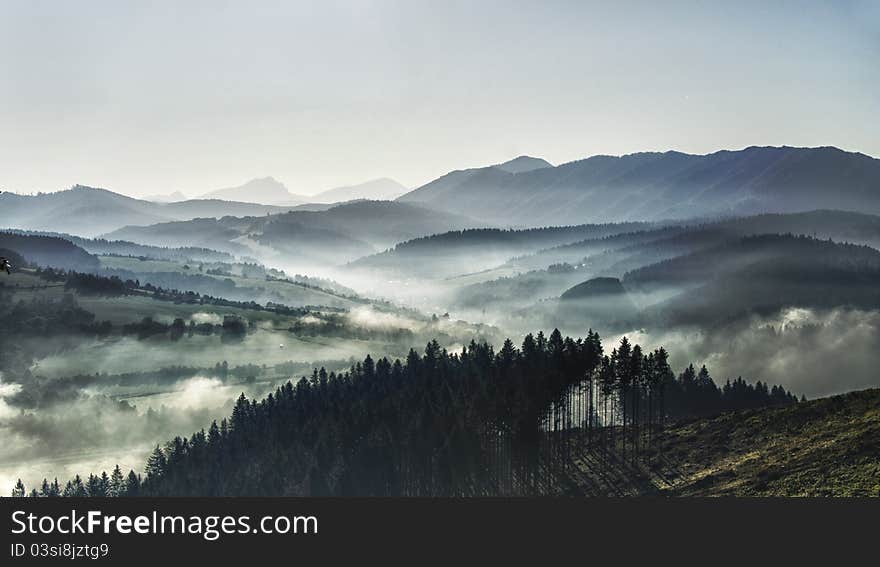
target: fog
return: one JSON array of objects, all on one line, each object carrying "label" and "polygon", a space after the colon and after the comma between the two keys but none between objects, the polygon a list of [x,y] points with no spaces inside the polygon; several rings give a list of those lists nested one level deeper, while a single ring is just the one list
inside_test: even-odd
[{"label": "fog", "polygon": [[[19,314],[9,322],[21,328],[0,337],[13,343],[0,367],[0,416],[0,490],[8,491],[18,477],[31,489],[45,477],[65,483],[71,476],[110,471],[116,465],[142,473],[148,451],[176,436],[187,436],[228,415],[239,393],[258,400],[283,383],[310,374],[316,366],[340,372],[366,356],[399,358],[435,339],[447,350],[458,351],[472,340],[488,342],[499,348],[507,336],[519,344],[528,332],[559,330],[576,338],[591,328],[600,332],[607,354],[624,334],[647,350],[664,346],[677,373],[688,364],[707,365],[717,385],[738,377],[781,385],[793,393],[812,398],[880,385],[880,311],[870,283],[872,256],[856,249],[825,250],[849,254],[837,268],[847,271],[839,278],[822,279],[823,270],[775,273],[769,266],[788,249],[775,247],[768,256],[728,247],[725,256],[700,258],[698,262],[654,264],[652,269],[621,273],[657,259],[651,246],[632,258],[609,252],[581,258],[577,265],[556,264],[527,271],[496,248],[481,254],[479,238],[464,250],[457,245],[438,246],[370,257],[348,265],[313,265],[279,253],[266,266],[298,274],[299,286],[275,279],[285,274],[253,268],[246,279],[243,264],[214,264],[239,275],[217,274],[217,281],[234,277],[236,298],[260,301],[270,296],[294,309],[251,309],[248,305],[190,301],[172,293],[157,301],[145,290],[118,296],[42,287],[35,274],[15,273],[0,292],[2,312]],[[183,265],[116,256],[104,261],[112,268],[139,274],[172,273]],[[182,333],[144,323],[145,317],[168,325],[180,317],[186,326]],[[94,322],[112,321],[112,331],[95,332],[85,312],[94,315]],[[809,248],[795,267],[811,266],[818,260]],[[230,314],[241,321],[228,332],[223,323]],[[580,285],[600,275],[607,286]],[[715,259],[723,271],[706,267]]]},{"label": "fog", "polygon": [[86,475],[111,470],[117,463],[127,473],[129,468],[142,473],[146,455],[157,444],[163,444],[175,435],[187,435],[228,414],[234,399],[240,391],[233,388],[216,388],[222,385],[219,380],[205,377],[194,377],[179,383],[172,396],[146,396],[125,401],[101,394],[74,393],[63,401],[51,402],[28,408],[11,406],[11,397],[23,388],[11,388],[6,383],[0,389],[0,436],[5,441],[0,447],[0,486],[8,491],[17,479],[21,478],[29,488],[38,487],[42,478],[58,478],[62,485],[75,474]]},{"label": "fog", "polygon": [[[241,392],[258,399],[285,381],[309,373],[314,364],[340,370],[366,355],[402,357],[411,346],[420,350],[431,337],[439,337],[443,347],[455,352],[472,339],[486,340],[498,346],[506,335],[520,342],[524,333],[542,329],[547,333],[558,324],[556,303],[513,313],[503,302],[484,313],[468,312],[472,322],[459,321],[459,313],[444,314],[438,300],[436,315],[364,304],[338,314],[311,313],[289,320],[318,330],[329,321],[339,321],[348,332],[366,333],[370,340],[347,337],[290,333],[283,323],[269,319],[260,321],[240,342],[223,343],[218,335],[184,337],[180,339],[119,337],[81,341],[62,340],[47,349],[31,370],[41,378],[22,383],[0,379],[0,434],[5,441],[0,450],[0,487],[8,491],[18,477],[30,488],[56,476],[62,484],[73,475],[112,470],[115,465],[141,472],[150,449],[178,435],[186,436],[229,414],[235,399]],[[601,331],[607,353],[623,334],[648,349],[664,346],[676,371],[690,363],[707,365],[718,386],[737,376],[782,385],[796,394],[812,398],[880,385],[880,310],[787,308],[772,315],[744,317],[720,326],[607,328],[595,320],[562,331],[578,336],[590,327]],[[121,379],[122,374],[184,365],[194,370],[178,379]],[[204,309],[188,317],[196,323],[222,324],[222,314]],[[229,378],[206,370],[225,359],[231,372]],[[256,380],[234,371],[236,367],[251,364],[258,368]],[[482,327],[477,323],[495,323],[497,327]],[[75,375],[86,377],[75,380],[64,378]]]},{"label": "fog", "polygon": [[3,383],[2,379],[3,375],[0,372],[0,420],[7,419],[15,415],[16,410],[7,403],[7,398],[11,398],[21,390],[21,385],[13,383],[7,384]]},{"label": "fog", "polygon": [[[821,310],[792,307],[770,316],[754,316],[729,324],[709,329],[688,328],[662,331],[635,330],[625,333],[631,340],[649,348],[664,347],[670,352],[670,362],[678,372],[689,363],[706,364],[719,387],[727,380],[739,377],[782,385],[796,394],[812,398],[880,386],[880,312],[842,308]],[[623,334],[617,334],[608,338],[615,343]]]},{"label": "fog", "polygon": [[[256,311],[246,334],[238,340],[225,340],[220,334],[187,334],[174,341],[165,333],[141,339],[131,335],[87,338],[73,335],[21,339],[20,345],[36,359],[27,373],[14,376],[0,375],[0,453],[0,489],[8,492],[20,477],[29,489],[38,486],[43,478],[58,478],[62,485],[75,474],[110,472],[115,465],[142,473],[146,456],[157,444],[162,445],[175,436],[186,436],[230,415],[234,400],[243,392],[250,398],[261,398],[288,380],[297,380],[317,366],[341,372],[366,355],[404,357],[410,348],[423,349],[426,342],[437,336],[444,348],[457,349],[471,340],[498,341],[498,330],[391,307],[363,304],[346,311],[314,311],[302,316],[281,316]],[[194,312],[179,311],[183,318],[197,324],[222,325],[225,313],[206,309]],[[144,313],[113,311],[115,319],[139,321]],[[170,323],[173,318],[166,309],[152,314],[153,320]],[[296,324],[317,329],[314,333],[292,332],[288,328]],[[109,310],[109,300],[91,299],[88,305]]]}]

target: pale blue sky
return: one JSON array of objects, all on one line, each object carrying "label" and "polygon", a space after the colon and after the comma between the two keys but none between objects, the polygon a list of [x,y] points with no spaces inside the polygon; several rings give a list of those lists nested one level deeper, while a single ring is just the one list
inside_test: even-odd
[{"label": "pale blue sky", "polygon": [[697,153],[756,145],[834,145],[880,157],[880,0],[847,1],[727,2],[315,1],[168,2],[0,0],[0,189],[53,191],[81,182],[139,196],[181,190],[190,195],[268,175],[281,179],[294,192],[307,193],[387,175],[413,187],[452,169],[498,162],[527,152],[560,163],[594,154],[673,149]]}]

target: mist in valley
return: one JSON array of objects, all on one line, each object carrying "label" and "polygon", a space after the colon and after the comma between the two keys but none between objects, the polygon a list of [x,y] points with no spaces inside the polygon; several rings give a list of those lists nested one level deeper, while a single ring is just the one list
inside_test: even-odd
[{"label": "mist in valley", "polygon": [[650,331],[635,329],[625,333],[608,335],[612,345],[624,335],[647,348],[665,347],[670,353],[670,364],[679,371],[689,364],[706,365],[719,386],[738,377],[781,385],[799,396],[803,395],[810,399],[875,387],[880,383],[877,369],[880,364],[880,312],[846,308],[826,310],[792,307],[769,316],[754,315],[726,325],[710,328],[691,327]]},{"label": "mist in valley", "polygon": [[[880,217],[858,213],[830,211],[738,217],[720,214],[699,218],[501,229],[457,211],[430,210],[425,203],[366,201],[291,213],[280,211],[269,215],[176,220],[119,228],[100,241],[66,234],[0,233],[0,251],[15,259],[16,271],[0,275],[0,310],[9,324],[0,334],[0,434],[6,441],[0,449],[0,488],[7,490],[20,477],[29,488],[57,477],[62,484],[74,474],[109,472],[116,464],[141,474],[148,452],[178,436],[188,436],[228,416],[241,393],[257,401],[287,382],[311,378],[317,367],[341,373],[366,357],[403,359],[435,339],[441,349],[457,353],[472,342],[492,344],[497,353],[507,337],[519,346],[528,333],[560,331],[577,338],[597,330],[608,355],[624,336],[648,351],[664,346],[674,372],[705,364],[718,387],[737,378],[783,386],[794,394],[813,398],[877,386],[880,361],[880,250]],[[456,176],[471,190],[475,174],[510,183],[530,183],[551,173],[549,164],[523,173],[471,170]]]},{"label": "mist in valley", "polygon": [[[90,296],[71,299],[69,294],[54,299],[112,313],[117,325],[148,320],[171,329],[179,318],[183,336],[174,338],[173,329],[145,336],[112,333],[108,336],[28,336],[4,339],[5,346],[34,359],[29,364],[4,372],[0,381],[0,435],[6,441],[0,451],[0,486],[8,490],[20,477],[28,487],[38,487],[43,478],[58,478],[61,484],[76,474],[110,472],[118,463],[126,475],[129,469],[141,474],[147,454],[176,436],[186,436],[228,417],[239,394],[258,400],[284,383],[310,376],[315,368],[343,372],[369,353],[374,357],[405,358],[411,348],[421,351],[429,340],[437,339],[445,349],[458,350],[472,340],[498,342],[500,330],[381,304],[356,305],[346,310],[310,311],[301,315],[286,316],[236,310],[236,317],[245,314],[243,334],[229,339],[221,332],[230,312],[202,308],[143,311],[150,303]],[[27,291],[27,300],[35,300],[37,292]],[[14,303],[15,292],[3,300]]]}]

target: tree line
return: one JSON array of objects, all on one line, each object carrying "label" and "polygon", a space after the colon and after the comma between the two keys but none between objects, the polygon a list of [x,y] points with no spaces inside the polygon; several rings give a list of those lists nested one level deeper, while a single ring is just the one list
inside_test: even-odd
[{"label": "tree line", "polygon": [[[538,495],[564,493],[574,481],[574,454],[585,449],[602,456],[603,467],[638,459],[670,420],[738,408],[791,404],[798,400],[779,386],[751,385],[739,379],[718,389],[706,368],[688,367],[676,377],[669,365],[667,352],[661,348],[646,353],[625,338],[607,354],[597,333],[590,331],[585,338],[563,337],[557,329],[548,336],[528,334],[519,349],[508,339],[497,353],[489,344],[472,342],[455,354],[430,341],[421,356],[411,349],[405,360],[374,359],[369,356],[341,374],[316,368],[310,377],[285,384],[259,402],[240,395],[230,417],[186,438],[177,437],[162,447],[157,446],[147,461],[143,478],[131,471],[121,492],[117,470],[103,483],[105,475],[74,478],[60,491],[61,495],[203,495],[210,496],[345,495],[422,496]],[[23,484],[15,493],[26,494]]]}]

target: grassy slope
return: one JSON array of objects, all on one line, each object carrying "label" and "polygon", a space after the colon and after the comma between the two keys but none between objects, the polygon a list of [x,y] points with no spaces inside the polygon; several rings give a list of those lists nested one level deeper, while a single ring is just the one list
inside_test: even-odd
[{"label": "grassy slope", "polygon": [[801,403],[792,407],[728,413],[717,417],[679,424],[664,435],[659,445],[665,463],[673,464],[669,484],[661,483],[658,487],[664,494],[687,496],[880,496],[880,389],[873,389]]},{"label": "grassy slope", "polygon": [[283,298],[283,304],[291,306],[320,305],[345,308],[349,308],[359,304],[354,301],[322,289],[310,288],[294,283],[282,281],[268,281],[256,278],[245,278],[233,275],[229,276],[214,276],[194,270],[185,270],[182,263],[160,260],[141,260],[129,257],[99,256],[102,267],[113,269],[121,269],[128,270],[138,273],[163,272],[175,272],[188,275],[199,275],[219,280],[230,279],[240,288],[261,288],[267,291],[276,292]]},{"label": "grassy slope", "polygon": [[791,497],[796,496],[880,496],[880,389],[871,389],[801,403],[788,407],[729,412],[719,416],[677,423],[659,435],[650,449],[643,449],[639,461],[623,460],[619,437],[616,451],[603,453],[598,445],[593,450],[578,442],[573,457],[574,466],[563,493],[582,496],[682,496],[688,497],[721,496]]},{"label": "grassy slope", "polygon": [[268,311],[259,311],[229,306],[176,303],[169,301],[160,301],[148,296],[131,295],[114,297],[83,295],[65,290],[64,283],[45,281],[29,272],[19,271],[9,275],[3,274],[0,283],[7,285],[7,291],[14,292],[13,301],[29,301],[36,297],[46,299],[57,300],[69,292],[75,296],[80,306],[96,315],[96,321],[108,320],[117,325],[136,322],[147,316],[169,323],[176,317],[188,318],[197,313],[208,312],[216,314],[220,317],[224,315],[236,315],[260,322],[270,322],[286,330],[293,318]]}]

